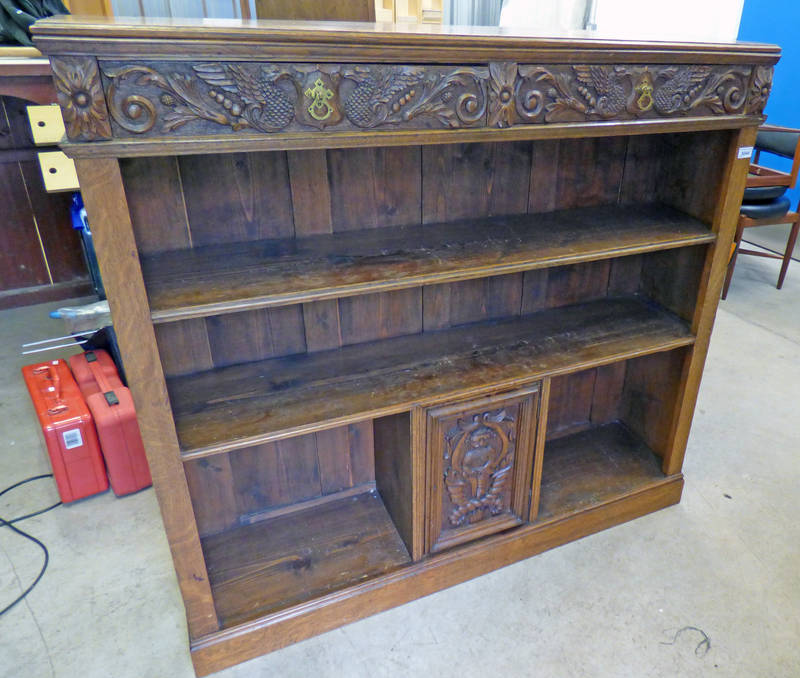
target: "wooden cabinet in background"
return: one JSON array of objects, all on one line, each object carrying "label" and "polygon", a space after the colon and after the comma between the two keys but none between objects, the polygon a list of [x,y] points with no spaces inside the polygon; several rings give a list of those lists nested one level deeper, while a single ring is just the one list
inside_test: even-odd
[{"label": "wooden cabinet in background", "polygon": [[34,143],[26,110],[28,105],[53,103],[57,99],[48,62],[33,48],[7,47],[0,59],[0,212],[2,219],[0,230],[0,309],[88,295],[92,290],[77,231],[72,230],[70,215],[71,194],[47,193],[37,157],[39,152]]},{"label": "wooden cabinet in background", "polygon": [[204,674],[458,583],[569,541],[680,501],[683,455],[748,166],[739,149],[753,145],[779,49],[760,45],[686,45],[540,39],[457,29],[384,29],[368,24],[181,24],[102,23],[47,19],[34,26],[37,43],[51,58],[70,139],[63,147],[76,163],[184,601],[196,670]]}]

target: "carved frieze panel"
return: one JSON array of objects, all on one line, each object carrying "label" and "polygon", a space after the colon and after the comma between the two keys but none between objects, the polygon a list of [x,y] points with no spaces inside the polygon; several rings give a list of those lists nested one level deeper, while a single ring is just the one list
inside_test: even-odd
[{"label": "carved frieze panel", "polygon": [[758,66],[753,69],[752,80],[745,112],[748,114],[763,114],[772,87],[773,71],[773,67],[762,66]]},{"label": "carved frieze panel", "polygon": [[427,528],[429,550],[439,550],[522,523],[528,514],[538,387],[531,387],[511,393],[428,410],[428,476],[429,480]]},{"label": "carved frieze panel", "polygon": [[115,137],[217,134],[223,132],[271,133],[288,131],[339,130],[454,128],[485,125],[487,68],[447,66],[273,64],[230,62],[188,63],[182,62],[126,63],[105,61],[101,66]]},{"label": "carved frieze panel", "polygon": [[592,65],[491,63],[487,66],[366,64],[305,64],[297,63],[154,61],[98,61],[92,57],[54,57],[51,64],[70,141],[90,141],[114,138],[203,136],[292,132],[452,129],[476,127],[502,128],[517,125],[725,115],[761,115],[771,89],[772,67],[719,65]]},{"label": "carved frieze panel", "polygon": [[[710,65],[540,65],[505,63],[491,63],[490,68],[488,123],[490,127],[507,127],[515,124],[538,123],[560,123],[688,116],[731,115],[759,112],[757,98],[768,95],[768,85],[751,83],[752,69],[746,66]],[[766,82],[767,77],[765,72],[758,82]]]},{"label": "carved frieze panel", "polygon": [[112,132],[97,63],[93,57],[64,57],[52,57],[51,64],[58,101],[65,124],[67,137],[72,141],[85,141],[111,138]]}]

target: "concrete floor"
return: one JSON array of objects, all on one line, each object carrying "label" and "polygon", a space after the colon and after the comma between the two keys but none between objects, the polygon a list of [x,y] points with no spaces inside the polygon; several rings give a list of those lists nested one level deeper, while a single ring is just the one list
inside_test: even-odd
[{"label": "concrete floor", "polygon": [[[687,481],[682,504],[570,544],[464,584],[216,674],[218,678],[394,676],[532,676],[551,677],[800,676],[800,405],[800,265],[792,265],[783,291],[776,292],[777,262],[742,256],[729,295],[718,316],[684,469]],[[123,499],[105,494],[27,521],[23,527],[48,544],[52,561],[44,578],[28,598],[0,619],[0,676],[7,678],[188,678],[192,676],[183,610],[152,489]],[[58,333],[61,325],[45,318],[49,305],[0,313],[0,488],[49,469],[20,374],[19,343]],[[0,529],[0,608],[37,574],[42,560],[39,549],[5,529]],[[39,481],[0,498],[0,516],[18,515],[52,503],[58,496],[49,481]]]},{"label": "concrete floor", "polygon": [[[776,225],[747,229],[745,232],[745,240],[750,243],[782,255],[785,251],[787,243],[790,227],[787,223],[783,225]],[[800,239],[799,237],[794,247],[792,256],[796,260],[800,260]]]}]

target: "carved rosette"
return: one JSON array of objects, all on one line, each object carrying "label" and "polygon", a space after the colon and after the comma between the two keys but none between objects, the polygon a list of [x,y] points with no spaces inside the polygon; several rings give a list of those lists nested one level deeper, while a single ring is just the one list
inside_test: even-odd
[{"label": "carved rosette", "polygon": [[316,65],[213,62],[201,64],[177,63],[123,63],[103,62],[102,67],[110,113],[119,135],[153,135],[214,133],[223,128],[236,132],[246,130],[266,133],[313,128],[318,129],[430,128],[445,127],[454,128],[485,124],[487,102],[486,83],[489,69],[468,67],[374,65]]},{"label": "carved rosette", "polygon": [[746,107],[746,113],[750,114],[761,115],[765,109],[769,95],[771,91],[774,67],[758,66],[754,69]]},{"label": "carved rosette", "polygon": [[97,63],[93,57],[65,57],[51,57],[51,63],[58,102],[62,112],[68,139],[72,141],[90,141],[108,139],[112,138],[112,132]]},{"label": "carved rosette", "polygon": [[751,69],[747,67],[694,65],[520,65],[504,63],[490,65],[488,122],[490,127],[503,127],[523,123],[559,123],[685,116],[732,115],[744,113],[748,92],[753,93],[750,83]]},{"label": "carved rosette", "polygon": [[490,102],[488,120],[488,127],[510,127],[516,120],[515,110],[516,104],[515,99],[517,79],[517,63],[490,63],[489,98]]},{"label": "carved rosette", "polygon": [[448,516],[449,523],[454,527],[476,523],[486,518],[503,513],[509,509],[511,502],[512,471],[514,460],[515,422],[506,409],[502,409],[474,414],[471,418],[461,419],[445,435],[443,476],[452,508]]}]

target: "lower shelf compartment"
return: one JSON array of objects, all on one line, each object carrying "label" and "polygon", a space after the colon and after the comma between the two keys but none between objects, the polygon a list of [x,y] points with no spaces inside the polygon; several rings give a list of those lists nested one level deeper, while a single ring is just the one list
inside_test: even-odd
[{"label": "lower shelf compartment", "polygon": [[224,628],[294,605],[310,600],[388,572],[412,561],[377,491],[373,489],[358,495],[335,499],[327,503],[207,537],[202,542],[216,608]]},{"label": "lower shelf compartment", "polygon": [[538,522],[556,519],[605,503],[619,499],[665,481],[661,468],[661,460],[643,441],[620,422],[613,422],[547,442],[544,453]]},{"label": "lower shelf compartment", "polygon": [[678,474],[662,478],[661,482],[647,484],[638,491],[587,510],[542,523],[530,524],[437,554],[366,582],[319,598],[314,605],[304,605],[264,616],[247,624],[223,630],[192,642],[192,659],[198,676],[202,676],[371,615],[449,587],[566,543],[679,502],[684,479]]}]

